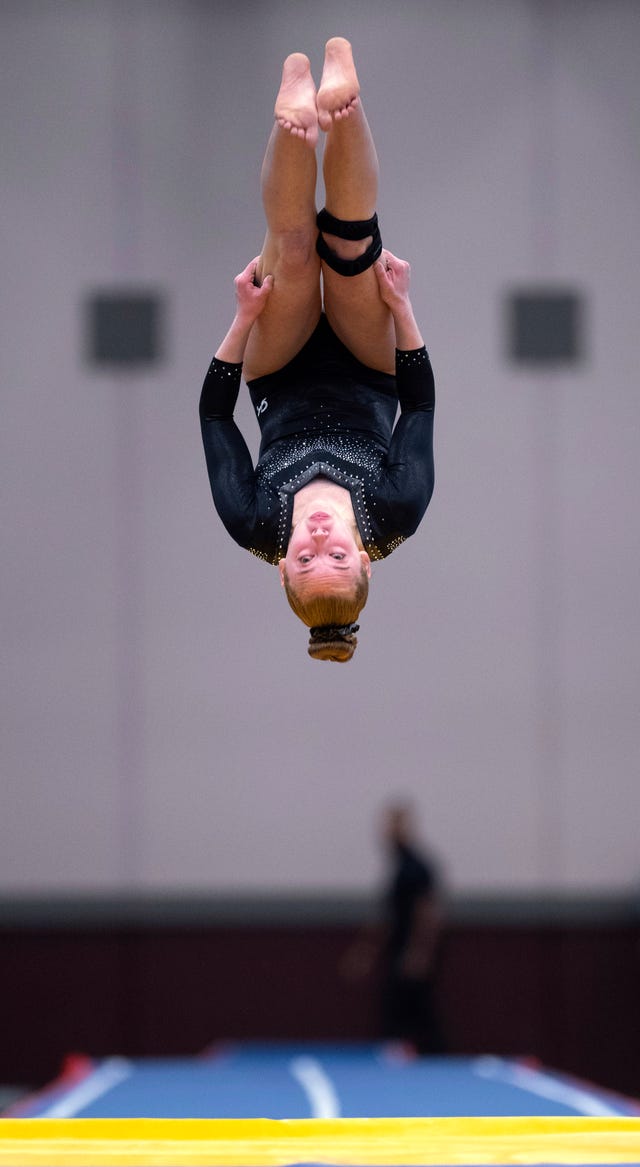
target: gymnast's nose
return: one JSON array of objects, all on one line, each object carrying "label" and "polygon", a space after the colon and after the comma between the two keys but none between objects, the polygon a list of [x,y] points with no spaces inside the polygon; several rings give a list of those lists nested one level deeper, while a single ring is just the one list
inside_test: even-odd
[{"label": "gymnast's nose", "polygon": [[327,537],[331,528],[331,517],[325,512],[317,511],[308,518],[308,528],[313,539],[322,539]]}]

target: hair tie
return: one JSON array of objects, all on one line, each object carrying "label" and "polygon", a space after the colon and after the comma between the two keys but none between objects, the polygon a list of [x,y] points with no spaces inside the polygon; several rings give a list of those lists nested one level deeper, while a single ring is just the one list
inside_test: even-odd
[{"label": "hair tie", "polygon": [[358,632],[360,624],[354,623],[343,625],[332,624],[310,627],[310,636],[313,641],[317,643],[329,642],[335,640],[348,640]]}]

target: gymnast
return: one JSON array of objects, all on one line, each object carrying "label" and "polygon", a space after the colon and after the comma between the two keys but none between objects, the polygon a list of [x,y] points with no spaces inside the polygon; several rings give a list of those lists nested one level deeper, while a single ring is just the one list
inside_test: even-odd
[{"label": "gymnast", "polygon": [[[433,441],[434,382],[429,358],[410,303],[410,265],[383,248],[377,220],[378,157],[359,95],[359,84],[349,42],[337,36],[327,42],[320,88],[316,91],[307,56],[295,52],[286,58],[261,176],[261,193],[268,225],[263,250],[235,279],[236,315],[206,374],[200,401],[201,429],[214,504],[228,532],[244,548],[278,568],[290,607],[310,630],[308,653],[315,659],[346,661],[355,653],[358,616],[367,600],[372,561],[383,559],[418,528],[433,492]],[[233,417],[243,372],[262,433],[256,468]],[[316,150],[320,129],[326,136],[323,163],[325,207],[316,215]]]}]

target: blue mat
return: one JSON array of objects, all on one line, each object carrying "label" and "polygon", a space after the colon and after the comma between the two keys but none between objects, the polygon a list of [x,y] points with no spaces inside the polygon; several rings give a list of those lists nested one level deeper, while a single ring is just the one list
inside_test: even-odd
[{"label": "blue mat", "polygon": [[13,1114],[28,1117],[298,1118],[532,1116],[638,1116],[640,1107],[636,1102],[575,1081],[564,1075],[513,1060],[491,1057],[465,1058],[408,1058],[392,1046],[270,1045],[249,1044],[221,1048],[201,1057],[189,1059],[111,1059],[88,1064],[72,1081],[62,1080],[13,1109]]}]

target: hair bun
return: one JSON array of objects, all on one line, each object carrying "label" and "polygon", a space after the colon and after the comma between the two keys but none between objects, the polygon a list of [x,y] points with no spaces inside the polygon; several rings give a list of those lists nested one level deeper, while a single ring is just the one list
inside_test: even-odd
[{"label": "hair bun", "polygon": [[343,625],[330,624],[311,627],[308,652],[313,659],[322,660],[329,660],[344,663],[352,658],[357,645],[357,638],[356,634],[360,627],[357,623]]}]

